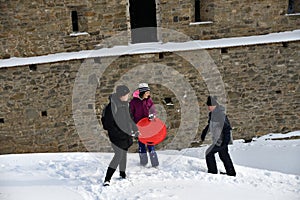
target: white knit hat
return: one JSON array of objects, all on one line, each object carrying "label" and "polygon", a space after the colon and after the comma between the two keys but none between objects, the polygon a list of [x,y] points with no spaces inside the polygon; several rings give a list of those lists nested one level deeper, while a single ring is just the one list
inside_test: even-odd
[{"label": "white knit hat", "polygon": [[140,83],[138,87],[140,93],[143,92],[150,91],[149,85],[146,83]]}]

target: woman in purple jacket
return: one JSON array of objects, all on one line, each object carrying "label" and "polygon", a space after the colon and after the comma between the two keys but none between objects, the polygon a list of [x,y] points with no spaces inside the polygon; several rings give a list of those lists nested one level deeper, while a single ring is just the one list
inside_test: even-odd
[{"label": "woman in purple jacket", "polygon": [[[138,89],[133,94],[133,98],[130,102],[130,109],[131,113],[133,116],[135,123],[137,123],[142,119],[146,117],[150,120],[152,120],[155,116],[155,109],[154,104],[151,98],[150,97],[150,89],[147,83],[140,83]],[[147,154],[146,145],[139,141],[138,140],[139,148],[140,164],[144,166],[148,164],[148,158]],[[147,145],[150,157],[151,164],[154,168],[155,167],[159,165],[157,154],[155,151],[155,146],[153,145]]]}]

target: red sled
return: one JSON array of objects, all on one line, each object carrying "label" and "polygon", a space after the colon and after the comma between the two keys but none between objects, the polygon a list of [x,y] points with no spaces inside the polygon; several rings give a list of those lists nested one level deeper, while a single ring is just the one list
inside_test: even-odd
[{"label": "red sled", "polygon": [[155,118],[152,120],[147,119],[149,118],[143,118],[137,123],[137,127],[138,127],[140,133],[138,138],[140,142],[141,142],[144,144],[151,145],[155,145],[161,143],[165,138],[167,134],[167,131],[166,126],[159,118]]}]

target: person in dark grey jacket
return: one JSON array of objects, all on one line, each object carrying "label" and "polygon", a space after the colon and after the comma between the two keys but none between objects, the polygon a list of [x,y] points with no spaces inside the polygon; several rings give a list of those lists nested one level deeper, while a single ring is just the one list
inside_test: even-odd
[{"label": "person in dark grey jacket", "polygon": [[128,104],[129,91],[128,87],[124,85],[121,85],[116,87],[116,92],[110,96],[110,102],[107,106],[105,110],[105,119],[104,123],[107,128],[109,138],[112,144],[112,147],[115,153],[113,158],[108,167],[103,186],[110,186],[110,181],[117,167],[119,166],[120,176],[122,178],[126,178],[126,172],[125,174],[127,159],[127,152],[129,148],[133,143],[133,137],[137,137],[139,132],[137,127],[131,117],[129,110],[129,102]]},{"label": "person in dark grey jacket", "polygon": [[215,158],[215,153],[218,153],[220,158],[224,165],[227,175],[232,176],[237,176],[231,159],[228,150],[228,146],[231,142],[232,145],[232,138],[231,131],[232,129],[228,118],[224,112],[225,108],[218,104],[216,97],[209,96],[207,99],[207,105],[210,112],[209,117],[208,124],[202,132],[201,136],[201,140],[204,141],[206,136],[209,131],[212,136],[212,143],[206,151],[206,162],[208,169],[208,173],[218,174],[217,166]]}]

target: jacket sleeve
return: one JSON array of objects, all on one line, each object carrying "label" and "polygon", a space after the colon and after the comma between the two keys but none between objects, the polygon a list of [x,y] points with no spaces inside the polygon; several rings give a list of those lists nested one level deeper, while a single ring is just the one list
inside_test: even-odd
[{"label": "jacket sleeve", "polygon": [[229,121],[227,116],[225,116],[224,124],[223,128],[222,132],[223,130],[223,139],[222,146],[224,145],[228,145],[231,139],[231,131],[232,129]]},{"label": "jacket sleeve", "polygon": [[203,130],[201,136],[201,140],[204,141],[209,129],[209,123]]},{"label": "jacket sleeve", "polygon": [[204,141],[207,134],[209,130],[210,123],[211,117],[211,111],[209,114],[208,124],[207,125],[203,130],[201,136],[201,140]]},{"label": "jacket sleeve", "polygon": [[131,129],[131,130],[135,132],[138,131],[138,127],[137,126],[133,120],[131,120],[131,125],[130,123]]}]

